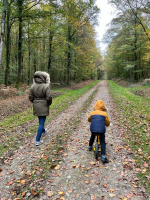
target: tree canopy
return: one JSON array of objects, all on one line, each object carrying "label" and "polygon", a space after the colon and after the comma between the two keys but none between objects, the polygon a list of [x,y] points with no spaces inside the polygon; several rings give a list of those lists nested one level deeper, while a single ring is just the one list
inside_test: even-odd
[{"label": "tree canopy", "polygon": [[137,0],[122,0],[124,1],[118,0],[109,0],[110,3],[116,6],[118,13],[116,17],[111,21],[111,28],[107,32],[107,36],[111,39],[105,59],[105,66],[107,67],[109,78],[113,78],[118,77],[131,79],[137,81],[144,78],[148,78],[150,75],[150,66],[149,68],[150,60],[150,28],[149,24],[150,16],[150,6],[149,1]]},{"label": "tree canopy", "polygon": [[[46,71],[50,73],[52,81],[62,81],[69,84],[71,80],[83,80],[97,77],[96,61],[101,57],[101,55],[96,46],[95,39],[95,32],[93,27],[97,22],[97,17],[100,11],[96,5],[94,0],[85,1],[83,0],[44,0],[46,1],[38,0],[16,0],[18,1],[10,0],[2,0],[0,6],[2,8],[1,16],[4,22],[5,20],[5,28],[0,36],[4,42],[1,62],[2,64],[0,68],[0,83],[7,85],[14,83],[17,85],[21,82],[29,84],[32,80],[34,72],[38,70]],[[4,17],[4,11],[6,11],[6,15]]]}]

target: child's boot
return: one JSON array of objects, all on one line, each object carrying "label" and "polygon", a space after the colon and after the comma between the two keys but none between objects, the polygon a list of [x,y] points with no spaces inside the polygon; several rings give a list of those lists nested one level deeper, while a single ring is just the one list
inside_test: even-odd
[{"label": "child's boot", "polygon": [[102,155],[101,157],[101,161],[104,163],[108,163],[109,161],[106,156],[107,155]]}]

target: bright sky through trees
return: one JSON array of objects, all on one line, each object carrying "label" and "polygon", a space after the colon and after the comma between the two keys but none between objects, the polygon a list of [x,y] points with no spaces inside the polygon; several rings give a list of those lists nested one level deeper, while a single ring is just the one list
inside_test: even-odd
[{"label": "bright sky through trees", "polygon": [[98,48],[99,46],[102,52],[106,50],[107,44],[104,44],[103,41],[103,37],[105,33],[106,32],[108,27],[107,24],[109,24],[114,15],[114,11],[113,7],[109,4],[108,5],[108,0],[97,0],[96,3],[96,5],[100,8],[101,12],[100,12],[98,20],[99,24],[96,28],[96,38],[98,41]]}]

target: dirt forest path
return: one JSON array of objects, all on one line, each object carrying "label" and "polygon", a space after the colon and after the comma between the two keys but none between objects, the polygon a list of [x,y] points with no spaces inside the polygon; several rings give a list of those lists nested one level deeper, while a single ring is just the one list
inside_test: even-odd
[{"label": "dirt forest path", "polygon": [[[136,169],[135,162],[131,154],[130,149],[126,148],[127,144],[122,141],[121,136],[123,132],[119,127],[114,109],[114,105],[109,94],[106,81],[100,81],[100,82],[80,98],[67,109],[47,125],[48,133],[44,139],[44,144],[38,147],[35,147],[35,138],[32,138],[31,141],[26,141],[15,153],[2,167],[3,170],[0,174],[0,200],[14,199],[11,195],[14,180],[20,180],[24,173],[30,171],[30,167],[34,162],[37,159],[42,155],[43,150],[56,134],[60,132],[64,132],[66,127],[71,119],[77,116],[78,111],[80,110],[85,102],[96,89],[98,89],[89,107],[78,116],[80,121],[78,124],[77,128],[72,131],[71,136],[68,140],[59,162],[54,168],[50,170],[48,177],[41,180],[40,184],[43,189],[43,193],[33,197],[32,192],[28,191],[21,199],[32,199],[49,200],[47,199],[56,200],[92,200],[96,199],[101,200],[107,200],[111,199],[118,200],[120,199],[125,200],[129,199],[134,200],[148,200],[149,198],[146,194],[144,188],[140,187],[136,176]],[[107,129],[106,136],[107,150],[107,155],[110,161],[108,164],[103,165],[100,160],[96,162],[93,152],[88,152],[88,144],[90,136],[89,125],[87,119],[90,112],[93,111],[94,105],[98,99],[103,100],[108,110],[108,114],[112,123]],[[32,188],[32,182],[29,187]]]}]

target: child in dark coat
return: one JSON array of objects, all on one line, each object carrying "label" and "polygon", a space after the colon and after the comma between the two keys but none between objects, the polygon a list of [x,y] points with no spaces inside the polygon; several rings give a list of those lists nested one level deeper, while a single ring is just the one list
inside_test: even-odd
[{"label": "child in dark coat", "polygon": [[88,122],[91,122],[90,129],[91,133],[91,137],[89,143],[89,151],[92,151],[92,146],[94,142],[96,134],[100,134],[101,153],[101,159],[104,163],[108,163],[109,161],[106,156],[106,147],[105,138],[106,126],[108,126],[110,125],[110,121],[108,115],[107,117],[106,108],[103,101],[102,100],[98,100],[95,105],[94,107],[94,111],[90,113],[89,117],[88,118]]}]

